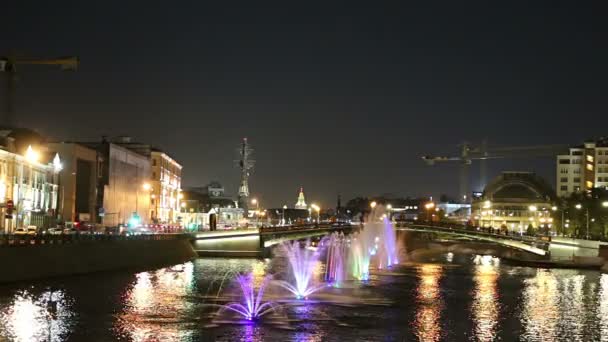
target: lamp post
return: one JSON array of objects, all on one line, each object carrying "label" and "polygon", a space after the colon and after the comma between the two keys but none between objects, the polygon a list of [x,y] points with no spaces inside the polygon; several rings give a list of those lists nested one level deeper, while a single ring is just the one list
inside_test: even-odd
[{"label": "lamp post", "polygon": [[254,212],[255,216],[255,224],[257,228],[258,222],[259,207],[259,203],[256,197],[251,200],[251,204],[256,206],[256,211]]},{"label": "lamp post", "polygon": [[388,219],[390,222],[392,218],[391,216],[392,206],[391,204],[387,204],[386,208],[387,208],[388,215]]},{"label": "lamp post", "polygon": [[[586,224],[586,238],[588,241],[589,237],[589,210],[586,206],[585,208]],[[576,210],[577,209],[580,210],[584,207],[580,204],[581,203],[575,205]]]},{"label": "lamp post", "polygon": [[315,204],[311,204],[311,208],[317,212],[317,224],[321,223],[320,222],[320,208],[319,206]]},{"label": "lamp post", "polygon": [[552,211],[554,211],[554,212],[559,210],[561,213],[561,233],[563,236],[565,228],[564,221],[564,210],[563,208],[559,208],[556,206],[552,206]]},{"label": "lamp post", "polygon": [[287,205],[283,205],[282,210],[283,208],[282,213],[282,225],[285,225],[285,210],[287,209]]},{"label": "lamp post", "polygon": [[429,202],[425,204],[425,208],[427,213],[427,222],[430,221],[431,215],[430,213],[431,211],[435,206],[434,202]]},{"label": "lamp post", "polygon": [[[60,182],[61,178],[60,173],[63,168],[58,152],[53,159],[53,170],[56,177],[57,192],[56,196],[55,211],[55,219],[56,221],[59,217],[60,210],[62,212],[63,203],[62,188]],[[61,208],[59,207],[61,203]]]}]

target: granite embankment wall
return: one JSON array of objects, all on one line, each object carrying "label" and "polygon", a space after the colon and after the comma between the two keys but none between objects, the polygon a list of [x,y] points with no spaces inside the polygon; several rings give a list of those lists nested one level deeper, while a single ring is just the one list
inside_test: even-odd
[{"label": "granite embankment wall", "polygon": [[89,239],[64,241],[52,243],[37,241],[31,244],[16,244],[0,246],[0,259],[4,265],[3,270],[0,274],[0,283],[12,282],[53,277],[123,269],[142,269],[179,263],[194,259],[197,255],[187,237],[156,238],[119,239],[105,239],[101,240]]}]

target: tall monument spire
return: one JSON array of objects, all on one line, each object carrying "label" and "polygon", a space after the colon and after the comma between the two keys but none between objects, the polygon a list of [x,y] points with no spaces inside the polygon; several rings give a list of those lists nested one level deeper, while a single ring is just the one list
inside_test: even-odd
[{"label": "tall monument spire", "polygon": [[246,137],[242,139],[242,143],[238,150],[239,156],[238,164],[241,171],[241,178],[238,195],[238,199],[239,205],[245,210],[247,210],[248,199],[249,195],[249,190],[248,179],[255,163],[255,159],[252,159],[253,150],[250,146]]},{"label": "tall monument spire", "polygon": [[305,201],[305,195],[304,197],[303,187],[301,187],[300,190],[297,202],[295,205],[295,209],[307,209],[307,205]]}]

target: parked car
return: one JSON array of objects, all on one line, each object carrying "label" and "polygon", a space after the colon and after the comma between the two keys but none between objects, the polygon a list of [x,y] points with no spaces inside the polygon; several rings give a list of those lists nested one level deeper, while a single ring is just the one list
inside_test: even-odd
[{"label": "parked car", "polygon": [[47,230],[47,234],[52,235],[61,235],[63,233],[63,229],[55,227],[56,228],[50,228]]},{"label": "parked car", "polygon": [[27,235],[27,230],[24,228],[17,228],[14,232],[15,235]]},{"label": "parked car", "polygon": [[78,231],[74,228],[66,228],[63,230],[63,234],[66,235],[74,235],[78,234]]},{"label": "parked car", "polygon": [[27,235],[36,235],[38,232],[38,230],[36,226],[31,226],[31,225],[27,227]]}]

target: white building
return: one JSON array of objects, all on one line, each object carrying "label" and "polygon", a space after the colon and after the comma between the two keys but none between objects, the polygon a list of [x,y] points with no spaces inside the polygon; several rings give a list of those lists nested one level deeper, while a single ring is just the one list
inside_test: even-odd
[{"label": "white building", "polygon": [[[0,149],[0,217],[0,233],[12,233],[17,228],[33,225],[39,228],[48,228],[54,219],[56,214],[58,194],[57,180],[61,165],[54,166],[51,159],[30,147],[23,157],[19,154]],[[9,203],[14,204],[14,209],[10,213]]]},{"label": "white building", "polygon": [[152,173],[151,176],[151,196],[150,200],[151,206],[151,216],[154,221],[161,223],[176,223],[180,209],[181,189],[181,178],[182,166],[168,155],[160,150],[152,149],[150,157]]},{"label": "white building", "polygon": [[556,188],[558,196],[563,197],[568,196],[573,193],[589,190],[593,188],[608,188],[608,139],[601,139],[595,142],[586,142],[581,146],[573,147],[569,149],[568,154],[557,156],[556,184]]}]

